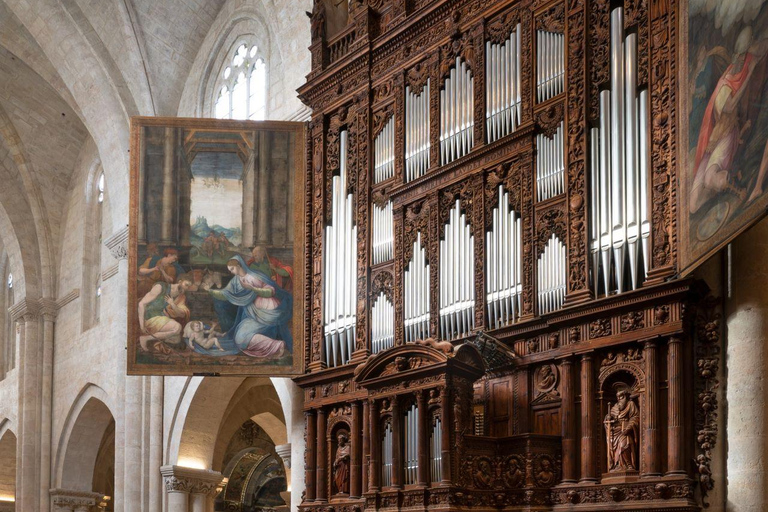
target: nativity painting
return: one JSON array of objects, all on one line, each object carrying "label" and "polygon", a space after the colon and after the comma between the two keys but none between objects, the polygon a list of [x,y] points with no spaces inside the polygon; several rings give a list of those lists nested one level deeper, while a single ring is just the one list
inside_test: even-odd
[{"label": "nativity painting", "polygon": [[130,245],[129,256],[129,374],[228,374],[293,375],[303,372],[303,314],[294,293],[303,289],[299,270],[303,267],[303,124],[291,123],[133,118]]}]

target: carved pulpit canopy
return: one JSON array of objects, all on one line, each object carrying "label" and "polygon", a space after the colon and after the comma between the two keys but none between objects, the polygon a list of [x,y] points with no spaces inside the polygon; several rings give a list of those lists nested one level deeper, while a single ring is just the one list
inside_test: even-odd
[{"label": "carved pulpit canopy", "polygon": [[465,344],[454,347],[443,346],[442,343],[426,340],[422,343],[401,345],[379,353],[372,357],[363,365],[356,369],[355,380],[361,387],[375,389],[408,382],[429,380],[446,375],[458,376],[474,381],[485,373],[485,366],[482,356],[474,346]]}]

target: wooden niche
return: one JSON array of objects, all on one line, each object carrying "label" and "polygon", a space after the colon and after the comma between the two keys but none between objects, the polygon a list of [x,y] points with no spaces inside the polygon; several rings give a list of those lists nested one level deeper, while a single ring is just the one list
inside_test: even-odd
[{"label": "wooden niche", "polygon": [[[711,485],[709,466],[717,435],[717,371],[720,339],[717,303],[700,282],[677,277],[675,130],[675,1],[451,0],[315,0],[311,16],[312,69],[299,95],[312,110],[307,151],[307,280],[303,298],[310,312],[305,324],[307,373],[295,379],[306,395],[305,511],[596,510],[700,510]],[[621,119],[624,137],[614,137],[610,119]],[[624,65],[610,67],[620,47]]]}]

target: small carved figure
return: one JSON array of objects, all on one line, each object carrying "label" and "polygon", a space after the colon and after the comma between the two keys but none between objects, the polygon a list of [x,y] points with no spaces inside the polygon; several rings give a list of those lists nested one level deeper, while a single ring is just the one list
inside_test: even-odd
[{"label": "small carved figure", "polygon": [[491,487],[492,478],[490,462],[486,458],[481,458],[477,464],[477,468],[474,474],[474,480],[475,486],[482,489],[486,489]]},{"label": "small carved figure", "polygon": [[555,386],[557,377],[553,371],[552,366],[547,364],[539,368],[537,375],[537,389],[541,392],[546,392],[552,390]]},{"label": "small carved figure", "polygon": [[555,484],[556,477],[554,469],[552,463],[550,459],[546,457],[541,459],[538,472],[536,474],[536,480],[538,484],[542,487],[549,487]]},{"label": "small carved figure", "polygon": [[439,341],[434,338],[428,338],[421,340],[417,340],[416,343],[420,345],[429,346],[435,349],[444,353],[449,354],[453,351],[453,346],[451,342],[445,341]]},{"label": "small carved figure", "polygon": [[705,454],[700,454],[696,457],[695,462],[696,466],[699,477],[701,488],[707,491],[711,490],[713,486],[711,475],[711,471],[709,467],[709,461]]},{"label": "small carved figure", "polygon": [[518,459],[513,457],[509,459],[507,468],[503,476],[505,485],[509,488],[516,488],[522,486],[524,475],[520,467]]},{"label": "small carved figure", "polygon": [[639,409],[631,397],[629,387],[623,383],[618,383],[613,386],[616,391],[617,403],[612,406],[609,401],[610,410],[604,420],[607,441],[608,467],[609,471],[637,470],[637,454],[639,427]]},{"label": "small carved figure", "polygon": [[334,474],[334,482],[336,486],[337,492],[345,494],[349,493],[349,477],[350,455],[350,447],[348,443],[348,437],[346,432],[339,432],[337,437],[338,443],[335,460],[333,464]]}]

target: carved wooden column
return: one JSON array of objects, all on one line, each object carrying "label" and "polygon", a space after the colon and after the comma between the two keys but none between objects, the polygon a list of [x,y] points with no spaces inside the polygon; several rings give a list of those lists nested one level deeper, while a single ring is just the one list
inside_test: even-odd
[{"label": "carved wooden column", "polygon": [[451,410],[450,403],[450,393],[447,386],[441,390],[442,395],[440,415],[441,415],[442,430],[441,453],[441,470],[442,476],[441,485],[448,486],[451,484],[451,421],[450,414]]},{"label": "carved wooden column", "polygon": [[595,463],[596,452],[595,447],[596,440],[594,411],[595,397],[593,361],[593,357],[591,353],[582,355],[581,362],[581,429],[582,433],[581,446],[581,477],[580,482],[585,483],[589,483],[596,482]]},{"label": "carved wooden column", "polygon": [[311,502],[315,500],[316,494],[316,461],[317,451],[316,453],[317,439],[316,430],[317,424],[315,410],[305,411],[305,419],[307,430],[306,446],[305,448],[307,456],[305,463],[305,480],[306,486],[305,501]]},{"label": "carved wooden column", "polygon": [[176,132],[175,128],[167,127],[164,132],[163,147],[163,172],[162,195],[161,230],[161,238],[160,243],[166,245],[173,244],[174,227],[173,223],[174,217],[176,191],[175,176],[175,150]]},{"label": "carved wooden column", "polygon": [[328,488],[327,473],[327,441],[326,437],[327,429],[327,412],[320,408],[317,412],[317,427],[316,438],[317,442],[316,455],[316,501],[324,502],[327,501],[327,492]]},{"label": "carved wooden column", "polygon": [[370,444],[371,429],[369,405],[368,400],[363,400],[362,419],[362,447],[361,490],[364,494],[369,488],[368,477],[369,474]]},{"label": "carved wooden column", "polygon": [[362,495],[361,488],[361,446],[362,442],[361,431],[361,408],[358,400],[351,403],[352,413],[351,437],[350,486],[350,498],[358,498]]},{"label": "carved wooden column", "polygon": [[562,453],[562,483],[575,483],[578,479],[576,467],[577,454],[576,452],[577,448],[575,428],[575,417],[576,413],[575,402],[575,396],[573,382],[573,361],[570,359],[565,359],[561,362],[560,371],[561,419]]},{"label": "carved wooden column", "polygon": [[377,404],[375,400],[371,400],[368,407],[369,417],[369,433],[370,441],[369,445],[370,449],[369,454],[369,481],[368,492],[374,492],[380,489],[379,485],[381,444],[379,428],[380,424],[380,419]]},{"label": "carved wooden column", "polygon": [[393,448],[392,459],[392,476],[391,480],[393,488],[402,488],[402,482],[403,469],[402,458],[402,424],[400,403],[396,396],[392,400],[392,444]]},{"label": "carved wooden column", "polygon": [[418,457],[417,480],[418,486],[427,487],[428,483],[429,456],[428,421],[427,391],[421,390],[417,392],[418,422],[417,434],[418,436]]},{"label": "carved wooden column", "polygon": [[683,340],[679,337],[671,336],[668,343],[668,359],[667,363],[668,379],[668,462],[667,475],[686,475],[684,457],[684,416],[685,406],[684,401]]},{"label": "carved wooden column", "polygon": [[659,450],[660,442],[659,435],[658,380],[657,345],[655,341],[649,340],[644,343],[645,371],[646,375],[645,384],[646,424],[644,445],[646,449],[645,455],[646,463],[646,472],[643,476],[660,476],[660,463]]}]

